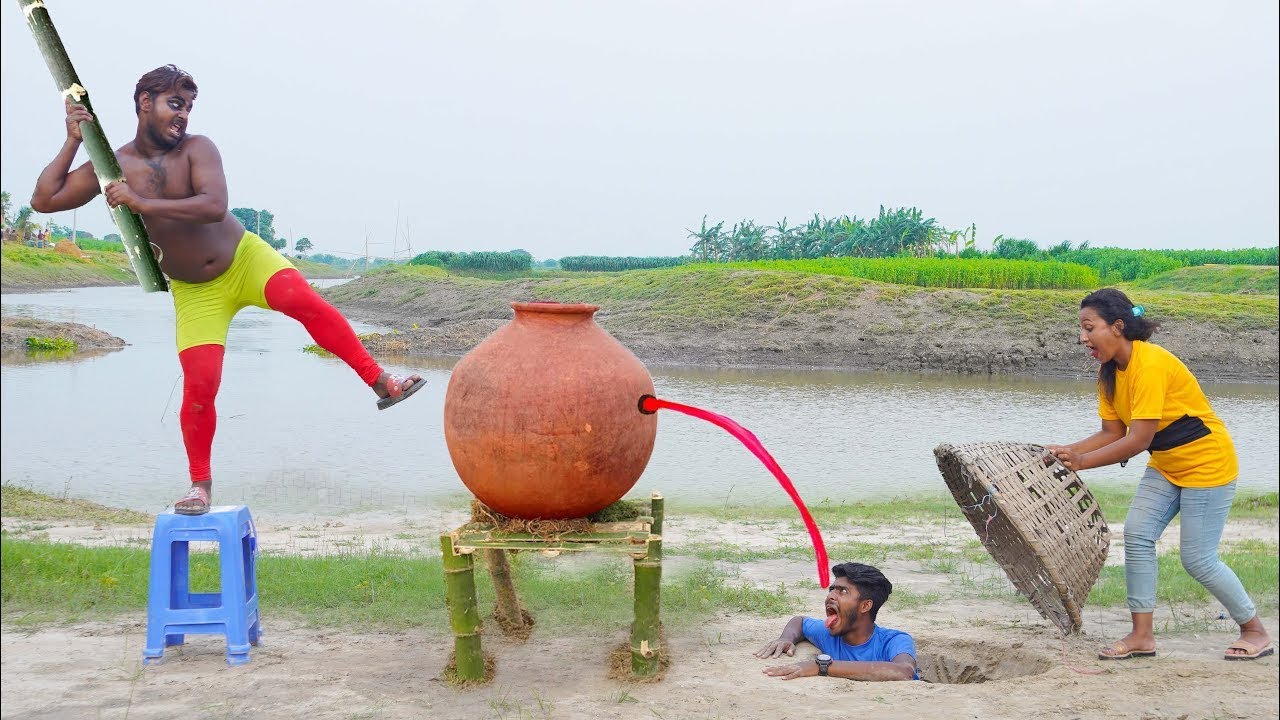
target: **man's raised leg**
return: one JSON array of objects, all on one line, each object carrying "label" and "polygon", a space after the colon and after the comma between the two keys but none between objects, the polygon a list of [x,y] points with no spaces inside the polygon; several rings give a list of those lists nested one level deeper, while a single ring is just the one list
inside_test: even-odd
[{"label": "man's raised leg", "polygon": [[189,492],[175,504],[175,513],[197,515],[207,512],[211,503],[211,448],[216,426],[215,400],[220,384],[225,348],[217,344],[203,344],[188,348],[178,353],[183,372],[183,399],[179,415],[185,448],[187,452],[192,486]]},{"label": "man's raised leg", "polygon": [[269,307],[299,321],[306,329],[319,346],[346,362],[380,398],[379,408],[387,407],[412,394],[425,383],[418,374],[405,378],[398,378],[384,371],[366,350],[347,321],[338,310],[322,298],[296,269],[288,268],[277,271],[267,282],[263,292]]}]

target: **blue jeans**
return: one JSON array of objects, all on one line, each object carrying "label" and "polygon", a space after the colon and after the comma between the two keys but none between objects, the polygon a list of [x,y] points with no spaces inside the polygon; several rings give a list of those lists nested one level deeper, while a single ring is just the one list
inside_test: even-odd
[{"label": "blue jeans", "polygon": [[1147,466],[1124,523],[1125,551],[1125,570],[1129,610],[1134,613],[1149,613],[1155,610],[1158,562],[1155,544],[1171,520],[1181,512],[1180,552],[1183,568],[1218,599],[1239,625],[1256,617],[1256,608],[1237,576],[1218,556],[1218,547],[1236,489],[1236,482],[1213,488],[1185,488],[1172,484],[1153,468]]}]

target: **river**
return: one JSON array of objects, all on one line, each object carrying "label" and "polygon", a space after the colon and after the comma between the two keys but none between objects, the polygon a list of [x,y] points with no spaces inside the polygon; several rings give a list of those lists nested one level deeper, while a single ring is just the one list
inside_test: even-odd
[{"label": "river", "polygon": [[[245,502],[258,511],[333,514],[459,504],[468,496],[450,463],[442,431],[443,401],[453,359],[384,358],[392,372],[420,372],[430,383],[411,400],[379,413],[373,395],[342,362],[301,352],[310,339],[300,325],[279,314],[248,307],[233,322],[218,406],[219,422],[213,457],[216,503]],[[1094,432],[1098,423],[1092,382],[1067,379],[777,370],[764,371],[650,367],[659,397],[724,413],[753,431],[773,454],[810,505],[946,491],[931,451],[938,443],[995,440],[1066,443]],[[187,473],[177,414],[181,398],[180,369],[173,346],[173,310],[168,293],[145,294],[134,286],[3,295],[3,313],[87,324],[126,339],[126,349],[61,361],[29,363],[21,356],[6,356],[0,376],[0,478],[4,482],[143,511],[160,512],[186,489]],[[673,505],[752,504],[786,506],[789,502],[771,475],[727,433],[688,417],[664,411],[653,458],[633,493],[661,490]],[[1275,491],[1280,483],[1280,393],[1276,384],[1205,384],[1205,390],[1235,439],[1240,457],[1242,490]],[[1134,484],[1143,464],[1137,459],[1126,468],[1113,467],[1084,472],[1085,482],[1111,485]],[[358,333],[378,329],[356,323]]]}]

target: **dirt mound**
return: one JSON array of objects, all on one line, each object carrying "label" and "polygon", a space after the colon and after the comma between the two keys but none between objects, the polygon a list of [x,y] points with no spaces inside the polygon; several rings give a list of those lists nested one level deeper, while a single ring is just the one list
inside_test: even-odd
[{"label": "dirt mound", "polygon": [[79,258],[88,258],[88,255],[83,252],[77,245],[69,240],[61,240],[54,244],[54,251]]},{"label": "dirt mound", "polygon": [[0,348],[3,352],[24,351],[28,346],[27,339],[31,338],[68,340],[75,343],[77,351],[87,350],[124,347],[126,343],[120,338],[88,326],[77,323],[44,321],[25,317],[5,316],[0,323]]}]

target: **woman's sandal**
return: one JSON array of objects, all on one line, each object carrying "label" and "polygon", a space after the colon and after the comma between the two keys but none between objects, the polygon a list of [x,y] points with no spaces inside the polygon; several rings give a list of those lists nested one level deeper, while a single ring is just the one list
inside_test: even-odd
[{"label": "woman's sandal", "polygon": [[1135,650],[1131,649],[1121,641],[1117,641],[1108,648],[1103,651],[1098,653],[1098,660],[1122,660],[1146,657],[1156,657],[1156,650]]},{"label": "woman's sandal", "polygon": [[1254,660],[1274,654],[1274,649],[1270,643],[1262,647],[1259,647],[1246,641],[1238,640],[1226,649],[1229,650],[1242,650],[1245,652],[1236,654],[1228,652],[1224,654],[1224,659],[1232,661],[1239,660]]}]

